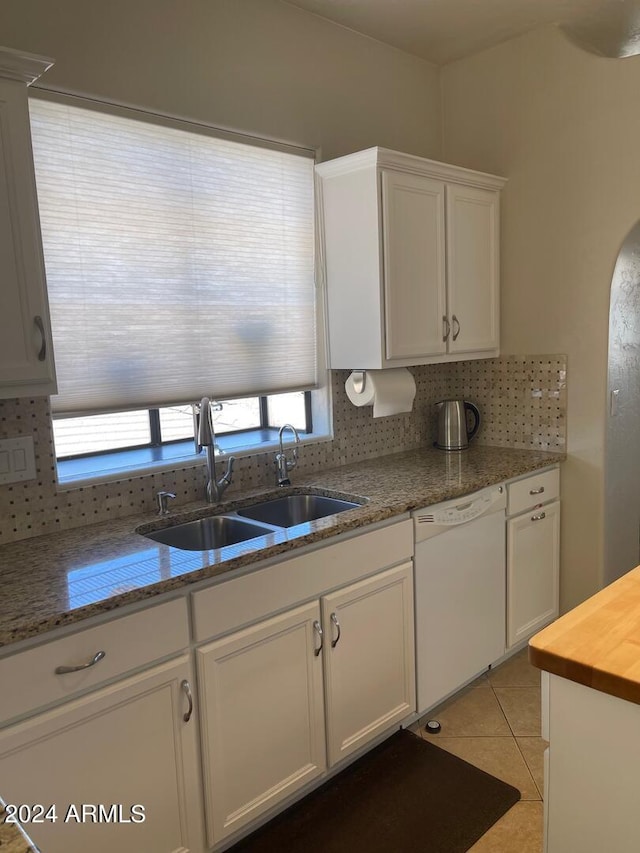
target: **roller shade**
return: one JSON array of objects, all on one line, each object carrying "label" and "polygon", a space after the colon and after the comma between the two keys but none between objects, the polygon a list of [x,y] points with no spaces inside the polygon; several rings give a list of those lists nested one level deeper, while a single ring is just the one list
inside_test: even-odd
[{"label": "roller shade", "polygon": [[314,272],[313,161],[308,152],[275,149],[215,136],[189,124],[157,123],[136,114],[114,114],[86,106],[35,97],[30,100],[33,146],[59,393],[51,401],[56,414],[92,413],[169,405],[208,396],[224,399],[308,388],[316,385],[316,331]]}]

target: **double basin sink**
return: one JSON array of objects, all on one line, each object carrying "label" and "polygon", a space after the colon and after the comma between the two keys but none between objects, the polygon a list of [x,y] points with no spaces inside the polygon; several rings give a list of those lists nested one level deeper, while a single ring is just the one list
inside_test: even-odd
[{"label": "double basin sink", "polygon": [[231,513],[212,515],[186,522],[147,531],[139,530],[141,534],[154,541],[184,550],[201,551],[221,548],[311,521],[359,507],[363,503],[315,494],[295,494],[260,502],[238,509]]}]

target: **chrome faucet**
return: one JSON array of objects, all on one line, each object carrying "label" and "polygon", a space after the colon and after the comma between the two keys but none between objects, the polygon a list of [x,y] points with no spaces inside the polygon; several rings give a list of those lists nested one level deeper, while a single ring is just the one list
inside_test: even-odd
[{"label": "chrome faucet", "polygon": [[[277,484],[280,486],[285,486],[291,483],[288,472],[296,466],[298,458],[298,445],[300,441],[297,431],[292,425],[287,423],[282,426],[279,431],[279,451],[276,455],[275,460],[277,475]],[[283,432],[288,429],[293,433],[295,440],[295,444],[291,458],[287,457],[286,453],[283,446]]]},{"label": "chrome faucet", "polygon": [[210,503],[219,502],[226,488],[231,484],[233,468],[235,457],[229,456],[226,471],[218,481],[215,466],[215,434],[210,401],[208,397],[203,397],[199,405],[199,415],[197,419],[196,450],[199,454],[205,448],[207,463],[207,481],[205,489],[206,500]]}]

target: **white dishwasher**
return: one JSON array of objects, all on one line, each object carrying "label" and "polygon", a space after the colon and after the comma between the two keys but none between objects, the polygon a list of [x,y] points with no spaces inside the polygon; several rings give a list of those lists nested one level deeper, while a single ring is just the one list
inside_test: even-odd
[{"label": "white dishwasher", "polygon": [[487,668],[505,654],[506,613],[505,578],[505,523],[506,489],[500,484],[457,499],[413,512],[415,539],[415,582],[417,701],[419,713],[428,710]]}]

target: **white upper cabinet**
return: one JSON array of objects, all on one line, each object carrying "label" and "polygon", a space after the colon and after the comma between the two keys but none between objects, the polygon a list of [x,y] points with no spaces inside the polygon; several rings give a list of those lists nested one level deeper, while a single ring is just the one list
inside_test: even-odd
[{"label": "white upper cabinet", "polygon": [[0,263],[2,270],[2,285],[0,289],[0,399],[24,396],[57,393],[54,366],[31,143],[27,92],[28,86],[50,67],[52,61],[0,47]]},{"label": "white upper cabinet", "polygon": [[[444,226],[445,188],[442,182],[419,176],[386,170],[381,173],[382,190],[383,254],[383,287],[384,291],[386,358],[390,360],[421,358],[427,353],[438,354],[446,352],[446,343],[443,339],[443,317],[446,313],[445,272],[445,231]],[[425,287],[424,282],[433,282],[434,287]]]},{"label": "white upper cabinet", "polygon": [[379,148],[373,148],[317,166],[321,246],[326,284],[331,369],[376,369],[464,359],[492,357],[499,354],[499,193],[505,179]]},{"label": "white upper cabinet", "polygon": [[497,192],[468,186],[450,185],[446,188],[447,198],[446,230],[447,234],[447,272],[448,312],[451,328],[447,343],[449,353],[462,354],[466,357],[498,355],[499,346],[499,197]]}]

